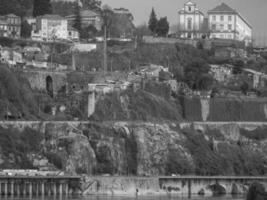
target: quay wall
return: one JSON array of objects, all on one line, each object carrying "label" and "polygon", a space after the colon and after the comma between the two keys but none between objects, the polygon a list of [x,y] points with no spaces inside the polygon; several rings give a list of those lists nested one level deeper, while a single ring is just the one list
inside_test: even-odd
[{"label": "quay wall", "polygon": [[82,179],[83,184],[82,188],[83,194],[88,195],[129,195],[133,196],[140,195],[175,195],[183,197],[203,196],[224,195],[244,195],[248,190],[250,184],[256,181],[260,182],[266,185],[267,181],[265,178],[259,177],[207,177],[190,176],[172,177],[116,177],[84,176]]},{"label": "quay wall", "polygon": [[216,122],[221,121],[236,121],[236,122],[240,121],[247,122],[245,121],[258,122],[267,122],[267,98],[251,98],[247,97],[241,98],[210,98],[188,97],[183,97],[182,101],[183,111],[183,116],[186,120],[193,121],[212,121]]}]

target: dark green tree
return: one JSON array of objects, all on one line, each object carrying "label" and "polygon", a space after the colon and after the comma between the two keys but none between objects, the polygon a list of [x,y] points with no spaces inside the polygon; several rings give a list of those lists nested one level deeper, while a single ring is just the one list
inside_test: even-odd
[{"label": "dark green tree", "polygon": [[240,74],[241,73],[243,68],[244,68],[244,62],[241,60],[236,60],[235,62],[234,60],[233,66],[234,64],[233,70],[233,74]]},{"label": "dark green tree", "polygon": [[156,31],[157,35],[159,36],[166,37],[169,31],[169,23],[167,19],[167,17],[162,17],[164,18],[160,18],[157,24]]},{"label": "dark green tree", "polygon": [[207,83],[211,83],[210,76],[208,75],[210,68],[210,67],[206,62],[205,60],[198,58],[190,61],[185,67],[185,81],[189,86],[190,88],[199,90],[206,89]]},{"label": "dark green tree", "polygon": [[30,24],[28,24],[28,23],[25,19],[21,24],[21,37],[25,38],[29,38],[31,35],[32,28]]},{"label": "dark green tree", "polygon": [[80,11],[80,7],[78,3],[76,4],[75,13],[75,18],[74,22],[73,27],[78,30],[78,31],[81,35],[82,28],[81,19]]},{"label": "dark green tree", "polygon": [[52,13],[52,7],[50,3],[50,0],[34,0],[33,7],[33,15],[34,17]]},{"label": "dark green tree", "polygon": [[148,25],[149,30],[154,34],[156,34],[156,31],[158,22],[157,17],[155,13],[154,8],[152,8],[152,9],[149,20]]},{"label": "dark green tree", "polygon": [[33,0],[0,0],[0,15],[4,15],[12,13],[21,17],[23,17],[30,13],[30,11],[32,7]]},{"label": "dark green tree", "polygon": [[83,6],[83,8],[94,10],[99,11],[101,10],[101,1],[99,0],[81,0],[81,2]]},{"label": "dark green tree", "polygon": [[85,28],[83,28],[80,34],[80,38],[85,39],[93,38],[95,37],[97,33],[97,29],[94,27],[96,26],[90,25]]}]

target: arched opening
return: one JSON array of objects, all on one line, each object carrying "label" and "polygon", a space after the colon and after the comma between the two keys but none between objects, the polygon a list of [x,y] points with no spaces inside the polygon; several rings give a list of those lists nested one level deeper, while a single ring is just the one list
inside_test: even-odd
[{"label": "arched opening", "polygon": [[46,79],[46,88],[48,95],[52,97],[53,99],[53,81],[51,76],[47,76]]},{"label": "arched opening", "polygon": [[225,195],[226,193],[226,188],[218,183],[216,183],[214,184],[209,186],[209,190],[210,188],[213,194],[213,195],[217,196],[215,195]]}]

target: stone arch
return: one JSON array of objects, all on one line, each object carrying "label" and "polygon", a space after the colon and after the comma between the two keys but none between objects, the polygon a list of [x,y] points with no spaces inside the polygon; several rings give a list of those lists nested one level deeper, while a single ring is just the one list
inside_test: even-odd
[{"label": "stone arch", "polygon": [[218,183],[214,183],[216,184],[209,185],[209,190],[210,188],[214,196],[215,195],[225,195],[227,191],[226,192],[226,187]]},{"label": "stone arch", "polygon": [[53,80],[51,76],[47,76],[46,79],[46,88],[47,94],[53,98]]}]

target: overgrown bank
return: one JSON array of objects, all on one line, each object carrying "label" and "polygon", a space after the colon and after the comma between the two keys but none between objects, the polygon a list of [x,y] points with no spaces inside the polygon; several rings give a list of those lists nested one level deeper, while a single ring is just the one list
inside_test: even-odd
[{"label": "overgrown bank", "polygon": [[0,135],[1,137],[1,166],[12,168],[34,168],[56,170],[54,169],[63,170],[70,173],[87,174],[135,175],[169,175],[173,174],[220,175],[264,175],[267,171],[266,165],[267,159],[266,155],[267,143],[263,133],[267,130],[267,123],[257,124],[249,123],[242,125],[231,123],[227,123],[220,125],[216,125],[207,123],[202,125],[198,124],[150,123],[132,123],[122,122],[110,123],[106,122],[100,123],[90,123],[68,122],[56,123],[50,122],[42,123],[38,122],[34,123],[25,123],[22,127],[18,121],[17,123],[6,125],[1,123]]}]

